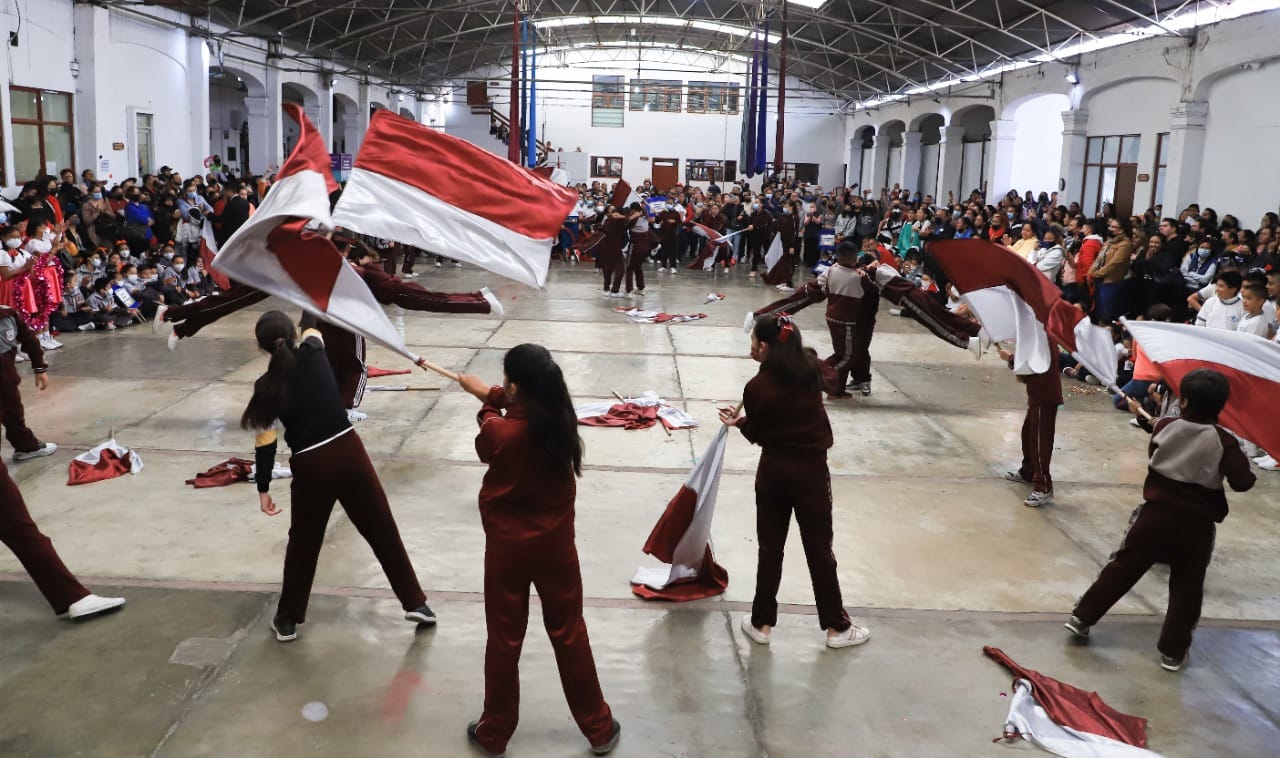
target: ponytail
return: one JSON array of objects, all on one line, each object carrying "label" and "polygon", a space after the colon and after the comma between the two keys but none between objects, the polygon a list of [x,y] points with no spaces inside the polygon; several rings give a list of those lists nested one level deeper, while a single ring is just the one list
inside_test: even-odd
[{"label": "ponytail", "polygon": [[519,386],[519,399],[527,415],[532,445],[542,454],[546,463],[555,469],[570,468],[576,476],[581,476],[584,446],[577,430],[577,417],[561,370],[546,349],[539,345],[525,343],[512,348],[504,358],[504,368],[508,381]]},{"label": "ponytail", "polygon": [[254,391],[241,417],[241,427],[245,429],[268,429],[278,416],[278,408],[296,363],[294,327],[287,315],[279,311],[269,311],[261,316],[256,324],[255,333],[259,347],[271,356],[267,371],[254,383]]},{"label": "ponytail", "polygon": [[800,333],[791,316],[783,314],[774,317],[765,317],[756,321],[752,334],[759,342],[768,345],[768,352],[762,364],[781,379],[786,384],[797,389],[814,392],[821,390],[821,379],[816,352],[804,346]]}]

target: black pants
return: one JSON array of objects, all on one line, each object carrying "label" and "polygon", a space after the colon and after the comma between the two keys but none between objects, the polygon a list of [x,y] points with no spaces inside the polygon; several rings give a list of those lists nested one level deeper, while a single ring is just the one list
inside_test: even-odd
[{"label": "black pants", "polygon": [[662,242],[658,255],[659,266],[673,269],[677,266],[680,259],[679,244],[677,239],[673,238]]},{"label": "black pants", "polygon": [[819,237],[803,237],[803,258],[804,264],[807,269],[811,269],[818,262],[820,255]]}]

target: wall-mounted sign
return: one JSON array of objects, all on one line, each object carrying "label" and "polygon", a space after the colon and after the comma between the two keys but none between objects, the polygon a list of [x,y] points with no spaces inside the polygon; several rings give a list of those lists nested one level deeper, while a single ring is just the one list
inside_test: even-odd
[{"label": "wall-mounted sign", "polygon": [[1150,181],[1150,175],[1146,173],[1142,173],[1137,175],[1137,182],[1144,183]]},{"label": "wall-mounted sign", "polygon": [[121,151],[125,150],[125,144],[121,142],[113,142],[112,145],[112,151]]}]

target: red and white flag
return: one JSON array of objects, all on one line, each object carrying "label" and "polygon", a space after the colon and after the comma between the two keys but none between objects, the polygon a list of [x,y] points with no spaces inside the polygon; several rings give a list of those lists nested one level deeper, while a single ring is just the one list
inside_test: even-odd
[{"label": "red and white flag", "polygon": [[774,234],[773,239],[766,252],[764,258],[764,262],[766,274],[773,271],[783,257],[784,252],[780,234]]},{"label": "red and white flag", "polygon": [[1170,323],[1125,320],[1125,326],[1164,380],[1176,393],[1183,377],[1194,369],[1209,368],[1223,373],[1230,383],[1230,397],[1220,416],[1222,425],[1273,455],[1280,453],[1280,424],[1276,423],[1275,401],[1280,395],[1280,345],[1252,334]]},{"label": "red and white flag", "polygon": [[1049,369],[1052,351],[1060,344],[1107,386],[1114,387],[1117,369],[1113,341],[1107,329],[1093,325],[1083,314],[1061,298],[1061,292],[1038,269],[1008,248],[981,239],[935,241],[928,246],[928,253],[938,264],[982,325],[990,339],[996,342],[1011,341],[1015,343],[1014,372],[1021,375],[1044,373]]},{"label": "red and white flag", "polygon": [[74,458],[70,463],[68,486],[82,485],[119,477],[125,474],[136,474],[143,469],[142,459],[133,451],[118,444],[114,437]]},{"label": "red and white flag", "polygon": [[727,571],[714,561],[710,540],[710,531],[727,442],[729,427],[723,425],[677,494],[668,504],[645,543],[643,551],[661,560],[665,565],[659,568],[639,568],[631,580],[633,593],[644,599],[655,600],[690,601],[723,594],[728,582]]},{"label": "red and white flag", "polygon": [[620,179],[615,186],[611,196],[611,204],[620,211],[624,208],[628,207],[633,203],[642,203],[641,198],[634,191],[630,184],[625,181]]},{"label": "red and white flag", "polygon": [[222,291],[230,289],[230,282],[225,275],[215,269],[213,263],[219,249],[214,233],[212,221],[206,221],[202,227],[199,251],[200,258],[212,282]]},{"label": "red and white flag", "polygon": [[729,240],[742,231],[726,234],[722,234],[710,227],[696,222],[687,222],[689,230],[696,235],[706,240],[702,247],[699,256],[685,267],[688,269],[710,271],[714,266],[717,250],[721,245],[727,245]]},{"label": "red and white flag", "polygon": [[330,239],[313,230],[316,226],[332,228],[329,210],[329,193],[338,187],[330,171],[330,161],[324,141],[298,105],[285,104],[285,111],[300,124],[300,138],[256,213],[225,243],[215,259],[215,267],[231,278],[293,303],[319,318],[373,340],[415,362],[419,358],[410,352],[359,274],[349,264]]},{"label": "red and white flag", "polygon": [[347,183],[332,216],[336,225],[372,236],[392,240],[470,264],[537,288],[545,285],[551,249],[565,219],[578,200],[576,193],[465,141],[380,109],[374,114]]}]

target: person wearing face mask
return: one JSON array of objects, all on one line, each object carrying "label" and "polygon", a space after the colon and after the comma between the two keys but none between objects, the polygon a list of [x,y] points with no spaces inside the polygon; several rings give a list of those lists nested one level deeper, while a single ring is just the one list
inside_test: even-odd
[{"label": "person wearing face mask", "polygon": [[1196,249],[1186,255],[1181,263],[1181,271],[1186,283],[1186,289],[1188,293],[1196,292],[1214,281],[1218,266],[1218,256],[1215,250],[1213,240],[1205,239],[1200,242]]},{"label": "person wearing face mask", "polygon": [[151,228],[154,224],[154,218],[150,207],[150,197],[139,191],[135,190],[129,197],[129,201],[125,210],[125,230],[124,239],[128,244],[131,252],[135,254],[141,254],[152,247],[156,241]]},{"label": "person wearing face mask", "polygon": [[757,275],[757,271],[763,260],[763,252],[777,232],[777,227],[774,215],[761,204],[759,198],[753,198],[748,218],[747,237],[748,255],[750,259],[750,270],[748,277],[754,279]]},{"label": "person wearing face mask", "polygon": [[61,238],[62,224],[56,232],[47,219],[37,217],[28,222],[29,237],[23,247],[32,264],[28,273],[17,280],[16,309],[27,324],[38,334],[41,345],[46,351],[60,349],[63,345],[52,337],[49,327],[49,317],[60,306],[62,298],[62,272],[58,257],[67,244]]},{"label": "person wearing face mask", "polygon": [[659,237],[660,247],[658,255],[659,273],[676,273],[680,257],[679,252],[679,235],[683,218],[673,202],[668,202],[663,209],[654,219],[654,225]]},{"label": "person wearing face mask", "polygon": [[820,238],[823,228],[823,214],[815,203],[810,202],[806,207],[806,213],[802,222],[803,242],[803,261],[806,268],[812,268],[818,262]]},{"label": "person wearing face mask", "polygon": [[1128,305],[1125,301],[1125,280],[1130,270],[1133,247],[1128,237],[1127,220],[1112,219],[1107,222],[1105,235],[1106,240],[1093,265],[1090,275],[1097,287],[1098,299],[1095,315],[1098,323],[1110,323],[1125,313]]},{"label": "person wearing face mask", "polygon": [[781,207],[780,214],[775,220],[775,228],[780,236],[783,255],[773,269],[766,271],[764,278],[765,283],[773,285],[780,291],[788,293],[794,292],[794,273],[797,261],[798,249],[801,240],[800,207],[799,203],[794,201]]},{"label": "person wearing face mask", "polygon": [[193,180],[182,184],[182,188],[177,204],[183,220],[197,225],[205,219],[214,215],[214,209],[203,196],[198,193],[196,184]]}]

